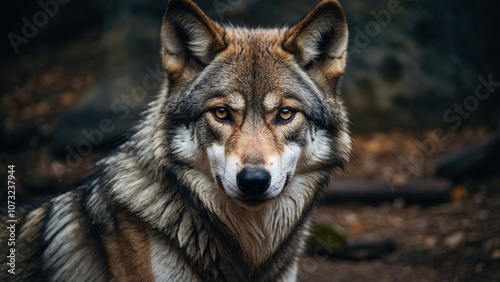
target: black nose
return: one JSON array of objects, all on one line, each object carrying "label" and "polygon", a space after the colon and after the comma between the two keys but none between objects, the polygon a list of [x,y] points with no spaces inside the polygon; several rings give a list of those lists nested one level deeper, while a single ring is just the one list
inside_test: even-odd
[{"label": "black nose", "polygon": [[270,173],[266,170],[258,168],[245,168],[237,174],[237,183],[240,190],[244,193],[248,195],[254,196],[258,196],[262,194],[266,191],[269,186],[271,178]]}]

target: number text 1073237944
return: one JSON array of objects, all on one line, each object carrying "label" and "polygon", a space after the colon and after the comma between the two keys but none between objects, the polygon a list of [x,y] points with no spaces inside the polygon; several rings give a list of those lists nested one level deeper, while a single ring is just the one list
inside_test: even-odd
[{"label": "number text 1073237944", "polygon": [[8,216],[6,221],[7,227],[9,231],[9,237],[6,243],[9,247],[7,257],[8,272],[11,274],[15,274],[16,250],[15,246],[16,240],[16,226],[17,222],[16,215],[15,195],[16,189],[14,172],[15,174],[15,165],[8,165],[7,188],[7,214]]}]

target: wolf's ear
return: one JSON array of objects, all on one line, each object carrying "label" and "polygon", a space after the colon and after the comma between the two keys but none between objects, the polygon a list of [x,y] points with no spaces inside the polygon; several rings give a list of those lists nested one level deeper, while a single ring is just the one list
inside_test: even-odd
[{"label": "wolf's ear", "polygon": [[163,19],[161,39],[162,37],[162,53],[164,68],[170,73],[174,73],[180,71],[185,67],[195,67],[199,69],[210,62],[218,52],[224,49],[226,45],[224,41],[224,29],[218,24],[205,15],[201,9],[190,0],[170,0],[165,14]]},{"label": "wolf's ear", "polygon": [[322,66],[322,70],[331,74],[342,73],[345,67],[348,37],[347,22],[342,7],[337,1],[331,0],[325,0],[320,3],[308,14],[296,24],[286,31],[284,41],[282,46],[287,51],[293,54],[301,67],[309,69]]}]

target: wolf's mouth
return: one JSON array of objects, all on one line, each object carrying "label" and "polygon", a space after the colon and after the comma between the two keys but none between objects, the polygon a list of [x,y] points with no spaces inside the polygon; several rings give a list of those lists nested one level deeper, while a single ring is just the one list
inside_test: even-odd
[{"label": "wolf's mouth", "polygon": [[[279,194],[274,196],[257,195],[247,195],[239,193],[233,196],[228,196],[237,202],[238,202],[244,206],[255,207],[259,206],[275,198],[279,197]],[[216,174],[215,178],[216,182],[220,189],[225,190],[225,188],[222,177]],[[286,175],[285,180],[283,186],[283,190],[287,188],[291,181],[292,173],[288,172]]]},{"label": "wolf's mouth", "polygon": [[291,173],[287,173],[286,176],[285,182],[283,186],[283,190],[284,189],[289,185],[291,177]]},{"label": "wolf's mouth", "polygon": [[216,175],[215,178],[217,183],[220,188],[224,190],[224,188],[221,177],[218,175]]},{"label": "wolf's mouth", "polygon": [[[238,200],[247,205],[252,206],[257,206],[262,204],[266,202],[267,201],[271,200],[274,198],[279,197],[279,195],[277,196],[272,198],[266,197],[242,197],[238,199]],[[291,173],[287,173],[283,187],[283,189],[287,189],[286,188],[289,184],[292,176]]]},{"label": "wolf's mouth", "polygon": [[261,198],[243,198],[239,200],[246,204],[250,206],[257,206],[263,203],[269,199]]}]

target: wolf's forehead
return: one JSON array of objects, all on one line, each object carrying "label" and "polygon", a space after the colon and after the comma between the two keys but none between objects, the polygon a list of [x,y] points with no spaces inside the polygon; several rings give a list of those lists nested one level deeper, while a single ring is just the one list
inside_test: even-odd
[{"label": "wolf's forehead", "polygon": [[[290,55],[282,50],[279,43],[282,35],[282,30],[278,29],[255,29],[233,28],[227,30],[227,34],[226,38],[229,44],[226,50],[220,54],[216,63],[217,67],[212,72],[214,76],[225,78],[218,81],[218,87],[224,88],[230,92],[238,92],[243,95],[244,100],[260,101],[267,93],[285,88],[288,81],[291,76],[293,60],[290,59]],[[233,99],[240,101],[243,99]]]},{"label": "wolf's forehead", "polygon": [[227,28],[227,35],[230,39],[231,43],[236,47],[253,47],[252,50],[264,49],[271,46],[275,44],[285,30],[286,29],[270,28]]},{"label": "wolf's forehead", "polygon": [[284,58],[284,53],[279,42],[282,41],[282,37],[283,29],[263,29],[259,28],[255,29],[239,28],[234,28],[227,31],[228,47],[225,56],[231,59],[241,67],[244,65],[254,68],[253,71],[255,71],[255,67],[271,67],[275,63]]}]

